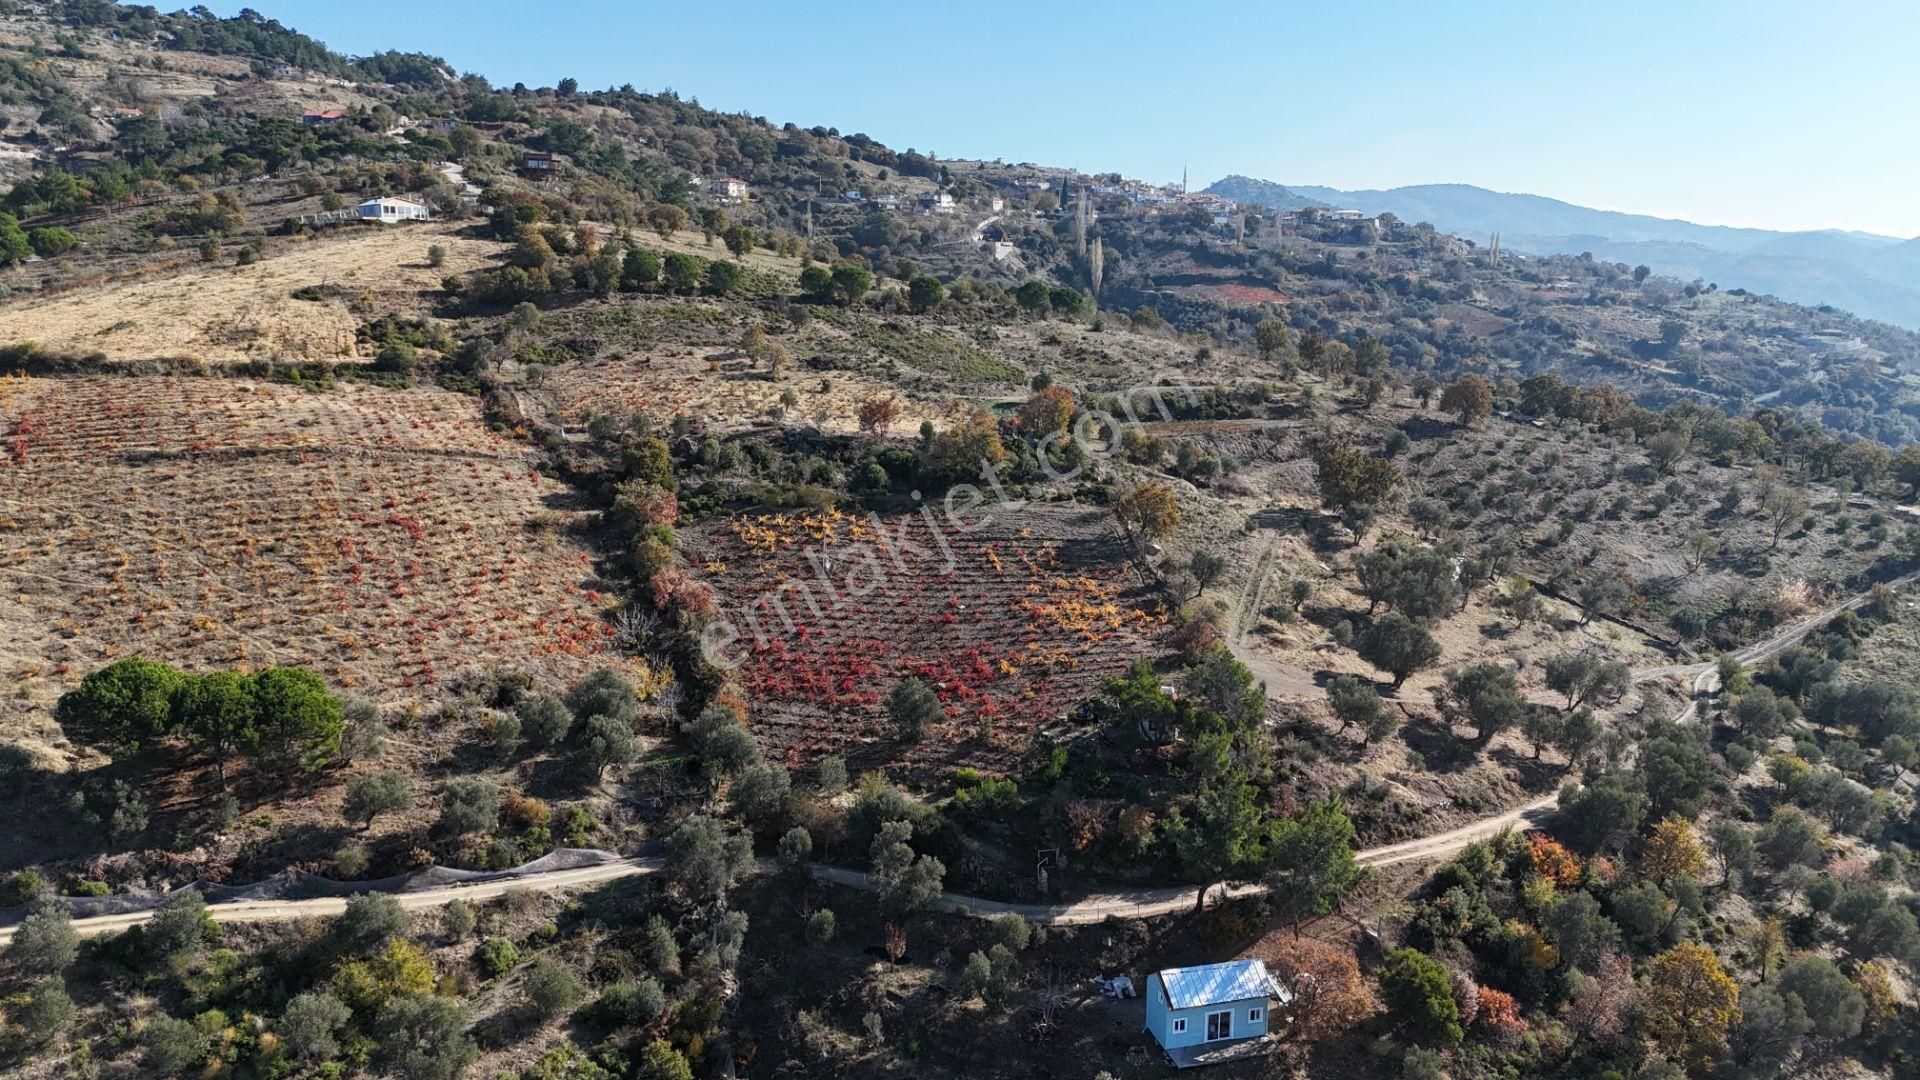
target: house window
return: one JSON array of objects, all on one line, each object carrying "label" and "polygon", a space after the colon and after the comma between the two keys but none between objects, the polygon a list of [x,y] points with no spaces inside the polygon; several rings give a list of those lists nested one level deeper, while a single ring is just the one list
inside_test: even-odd
[{"label": "house window", "polygon": [[1263,1012],[1261,1008],[1255,1007],[1248,1010],[1248,1019],[1249,1023],[1257,1023],[1261,1021]]},{"label": "house window", "polygon": [[1172,1021],[1172,1031],[1177,1034],[1186,1032],[1187,1022],[1183,1017]]}]

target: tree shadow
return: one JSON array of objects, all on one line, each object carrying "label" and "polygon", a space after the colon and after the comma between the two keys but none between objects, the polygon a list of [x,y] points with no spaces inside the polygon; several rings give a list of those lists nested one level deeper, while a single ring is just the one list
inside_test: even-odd
[{"label": "tree shadow", "polygon": [[1445,721],[1422,714],[1416,718],[1410,717],[1403,725],[1400,732],[1403,741],[1409,749],[1420,754],[1429,771],[1450,773],[1463,771],[1478,762],[1478,748],[1469,740],[1460,738]]},{"label": "tree shadow", "polygon": [[1487,754],[1488,761],[1517,775],[1522,786],[1530,791],[1539,790],[1546,786],[1555,785],[1566,775],[1566,770],[1560,765],[1520,753],[1510,745],[1501,745],[1490,748]]},{"label": "tree shadow", "polygon": [[[298,862],[311,861],[338,850],[359,834],[346,824],[326,825],[315,823],[297,823],[281,828],[271,840],[249,851],[243,859],[235,864],[236,881],[248,881],[269,873],[276,873]],[[384,838],[373,846],[384,855],[398,853],[388,849],[404,849],[407,845],[402,837]],[[376,861],[374,867],[379,867],[383,863]]]},{"label": "tree shadow", "polygon": [[592,778],[583,778],[579,769],[563,757],[547,757],[521,764],[520,773],[524,780],[524,789],[530,794],[549,801],[577,797],[596,785]]},{"label": "tree shadow", "polygon": [[1259,510],[1250,516],[1255,528],[1294,532],[1303,531],[1311,520],[1320,516],[1304,508],[1294,507],[1278,507]]},{"label": "tree shadow", "polygon": [[1399,426],[1411,441],[1419,442],[1437,439],[1450,439],[1456,429],[1456,425],[1447,421],[1431,417],[1411,417]]}]

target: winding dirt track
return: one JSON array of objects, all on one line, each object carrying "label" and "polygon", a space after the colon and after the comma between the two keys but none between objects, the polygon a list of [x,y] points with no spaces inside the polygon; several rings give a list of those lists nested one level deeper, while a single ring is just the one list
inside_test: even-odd
[{"label": "winding dirt track", "polygon": [[[1065,904],[1021,904],[943,893],[934,906],[942,910],[980,916],[1015,914],[1032,921],[1058,925],[1094,924],[1110,918],[1143,918],[1191,910],[1196,904],[1196,887],[1184,886],[1106,892]],[[575,889],[661,870],[659,858],[627,858],[593,866],[544,872],[516,878],[394,894],[405,909],[438,907],[457,899],[482,900],[520,889],[547,890]],[[1355,857],[1362,865],[1378,867],[1418,861],[1438,861],[1508,828],[1522,828],[1543,821],[1556,810],[1558,795],[1551,794],[1440,834],[1360,851]],[[301,900],[233,901],[208,906],[214,921],[232,924],[330,916],[344,911],[346,898],[327,897]],[[1734,654],[1748,665],[1774,656],[1840,612],[1860,609],[1871,597],[1862,593],[1804,618]],[[1690,676],[1689,688],[1695,696],[1718,689],[1715,662],[1638,669],[1634,674],[1636,684]],[[116,932],[148,920],[151,910],[75,919],[73,926],[83,937]],[[814,872],[818,880],[869,890],[874,886],[864,872],[820,864]],[[1920,579],[1918,570],[1886,583],[1896,590]],[[1225,895],[1238,896],[1259,892],[1259,885],[1226,888]],[[0,946],[10,942],[17,927],[0,925]],[[1697,712],[1697,703],[1690,703],[1678,719],[1689,722]]]}]

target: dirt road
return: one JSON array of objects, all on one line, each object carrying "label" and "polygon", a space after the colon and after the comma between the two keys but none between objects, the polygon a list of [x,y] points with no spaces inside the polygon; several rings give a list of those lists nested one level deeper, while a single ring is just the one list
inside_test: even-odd
[{"label": "dirt road", "polygon": [[[1139,919],[1193,909],[1197,890],[1189,886],[1110,891],[1065,904],[1017,904],[943,892],[935,905],[943,910],[981,916],[1015,914],[1032,921],[1060,925],[1093,924],[1112,917]],[[1447,832],[1356,852],[1356,862],[1375,867],[1418,861],[1440,861],[1507,828],[1523,829],[1543,821],[1557,808],[1557,795],[1549,794]],[[518,889],[569,890],[660,870],[659,858],[633,858],[588,867],[551,871],[519,878],[396,894],[404,908],[419,909],[440,906],[459,898],[482,901]],[[209,911],[219,923],[262,922],[337,915],[345,909],[345,897],[327,897],[306,900],[238,901],[211,905]],[[1754,663],[1777,654],[1838,613],[1863,607],[1870,595],[1865,592],[1800,620],[1735,654],[1745,663]],[[1690,689],[1697,695],[1717,689],[1717,672],[1713,663],[1641,669],[1634,674],[1636,683],[1691,674]],[[75,919],[74,927],[83,937],[116,932],[148,920],[151,910]],[[823,865],[814,868],[818,879],[854,888],[874,888],[864,872]],[[1260,891],[1257,884],[1223,890],[1232,897]],[[1900,589],[1920,578],[1918,571],[1887,583]],[[10,942],[17,927],[0,925],[0,947]],[[1683,722],[1693,719],[1698,705],[1691,702],[1678,718]]]},{"label": "dirt road", "polygon": [[[1803,617],[1777,631],[1767,638],[1736,651],[1732,655],[1743,664],[1750,666],[1771,658],[1797,642],[1842,612],[1858,610],[1871,600],[1871,591],[1856,594],[1844,601]],[[1690,675],[1695,678],[1694,692],[1710,692],[1718,689],[1717,660],[1693,664],[1671,665],[1636,669],[1632,680],[1637,684]],[[1920,579],[1920,570],[1886,581],[1887,588],[1899,590]]]},{"label": "dirt road", "polygon": [[[415,910],[442,906],[456,899],[481,900],[497,897],[517,889],[558,890],[577,888],[657,871],[663,862],[657,858],[634,858],[584,867],[552,871],[523,877],[394,894],[404,909]],[[345,910],[347,897],[324,897],[298,900],[230,901],[208,906],[216,922],[226,924],[279,921],[338,915]],[[145,910],[75,919],[73,926],[83,937],[117,932],[149,920],[154,912]],[[10,942],[18,926],[0,926],[0,947]]]}]

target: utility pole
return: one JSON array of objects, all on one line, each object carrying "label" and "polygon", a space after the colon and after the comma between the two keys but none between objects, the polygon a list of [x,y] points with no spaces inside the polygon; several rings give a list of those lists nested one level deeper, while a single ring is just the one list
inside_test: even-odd
[{"label": "utility pole", "polygon": [[810,252],[814,239],[813,216],[813,201],[810,197],[806,202],[805,215],[806,245]]}]

